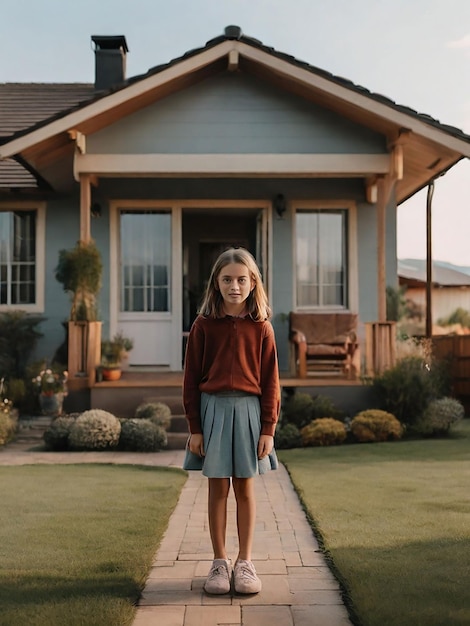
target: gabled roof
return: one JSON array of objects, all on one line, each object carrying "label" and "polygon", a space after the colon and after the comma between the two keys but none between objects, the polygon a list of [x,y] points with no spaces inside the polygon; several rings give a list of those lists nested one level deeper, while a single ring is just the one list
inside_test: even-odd
[{"label": "gabled roof", "polygon": [[[432,282],[434,287],[470,287],[470,273],[466,273],[454,266],[437,261],[433,261],[432,268]],[[404,259],[398,261],[398,274],[401,284],[416,285],[426,283],[426,261],[421,259]]]},{"label": "gabled roof", "polygon": [[[238,27],[227,27],[225,34],[208,41],[205,46],[191,51],[165,64],[154,67],[144,74],[129,79],[113,89],[97,93],[91,85],[23,85],[0,85],[0,100],[11,97],[11,106],[4,119],[0,118],[0,159],[20,154],[28,161],[39,153],[49,151],[52,144],[56,151],[59,137],[64,145],[71,142],[66,132],[72,129],[89,134],[154,101],[197,82],[210,75],[232,69],[249,73],[371,128],[385,135],[390,143],[399,140],[403,144],[405,169],[410,174],[397,184],[397,200],[402,202],[461,159],[470,156],[470,136],[429,116],[397,103],[392,100],[265,45],[253,38],[243,35]],[[42,106],[33,107],[35,98]]]}]

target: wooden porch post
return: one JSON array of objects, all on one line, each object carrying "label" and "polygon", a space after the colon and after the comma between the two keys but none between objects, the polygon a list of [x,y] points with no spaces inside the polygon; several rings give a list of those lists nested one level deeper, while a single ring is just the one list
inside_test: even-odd
[{"label": "wooden porch post", "polygon": [[80,241],[87,243],[91,240],[91,185],[90,176],[81,174],[80,177]]},{"label": "wooden porch post", "polygon": [[371,376],[377,374],[394,365],[396,357],[396,323],[387,321],[386,298],[386,210],[396,182],[403,177],[403,143],[404,139],[398,138],[397,142],[392,146],[390,171],[384,176],[379,176],[376,181],[377,189],[377,199],[376,203],[377,217],[377,313],[378,321],[366,323],[366,373]]},{"label": "wooden porch post", "polygon": [[378,309],[378,322],[386,322],[386,256],[385,249],[386,227],[386,205],[387,203],[386,182],[383,176],[377,179],[377,287]]}]

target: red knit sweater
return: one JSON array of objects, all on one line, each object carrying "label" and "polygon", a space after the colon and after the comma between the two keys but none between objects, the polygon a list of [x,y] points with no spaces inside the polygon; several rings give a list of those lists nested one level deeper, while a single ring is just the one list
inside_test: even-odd
[{"label": "red knit sweater", "polygon": [[249,317],[244,318],[227,316],[223,318],[209,318],[198,316],[191,329],[186,350],[183,392],[183,401],[191,434],[201,433],[200,400],[202,392],[213,394],[225,391],[240,391],[260,396],[262,429],[260,433],[273,436],[280,411],[280,391],[277,353],[273,328],[269,321],[256,322]]}]

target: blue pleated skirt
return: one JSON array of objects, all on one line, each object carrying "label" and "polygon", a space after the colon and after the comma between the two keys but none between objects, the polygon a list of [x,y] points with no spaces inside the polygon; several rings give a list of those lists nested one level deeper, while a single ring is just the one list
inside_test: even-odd
[{"label": "blue pleated skirt", "polygon": [[204,442],[205,457],[201,458],[193,454],[187,448],[183,469],[202,469],[203,474],[210,478],[234,477],[241,478],[249,478],[279,467],[275,451],[263,459],[259,460],[257,454],[258,443],[261,431],[260,404],[258,396],[237,392],[229,392],[216,395],[201,393],[201,420]]}]

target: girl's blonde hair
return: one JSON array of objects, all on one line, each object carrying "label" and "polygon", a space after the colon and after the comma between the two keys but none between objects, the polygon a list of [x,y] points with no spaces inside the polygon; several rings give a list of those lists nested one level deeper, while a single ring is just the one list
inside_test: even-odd
[{"label": "girl's blonde hair", "polygon": [[246,305],[248,313],[255,321],[262,321],[271,318],[271,310],[269,306],[267,296],[259,269],[253,256],[245,248],[230,248],[221,253],[213,266],[201,305],[199,309],[199,314],[206,317],[210,317],[219,318],[224,316],[223,305],[223,299],[218,288],[218,278],[223,268],[232,263],[241,264],[246,267],[253,282],[254,286],[246,301]]}]

